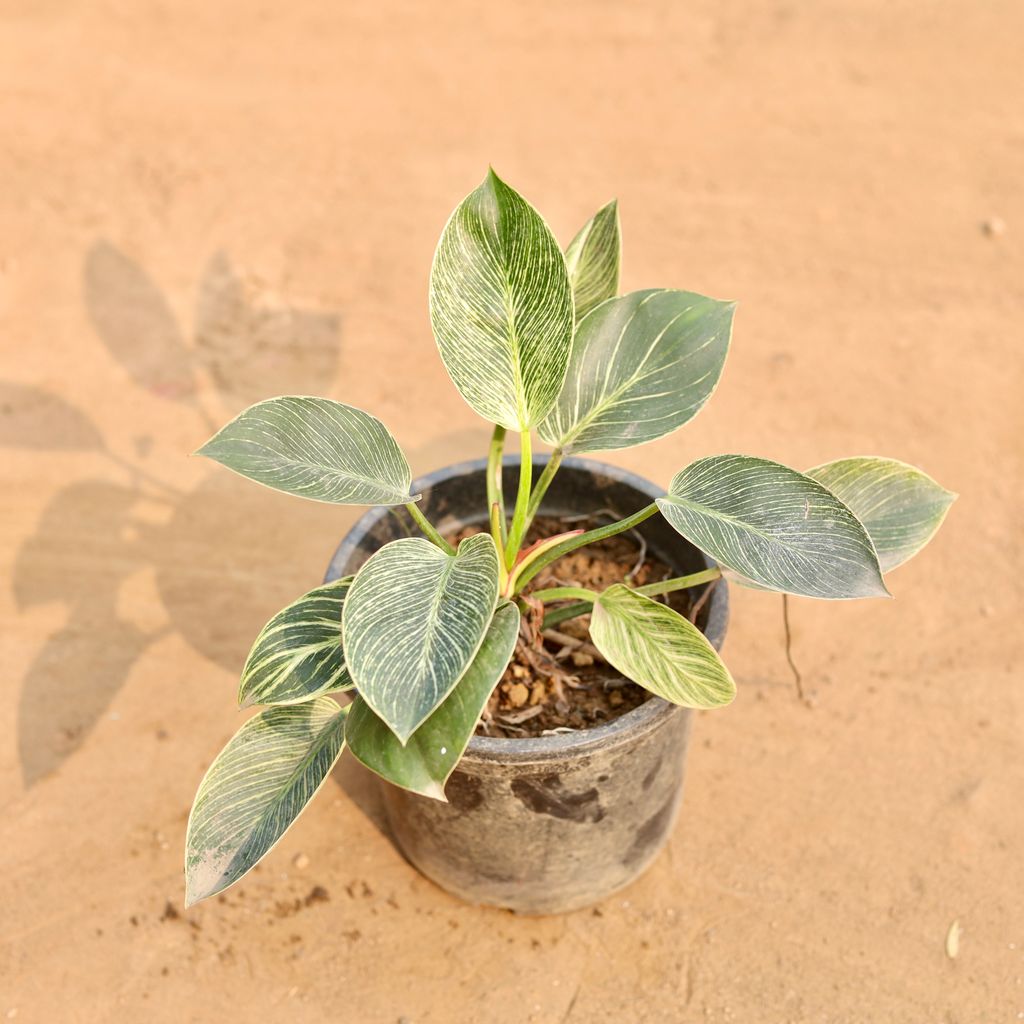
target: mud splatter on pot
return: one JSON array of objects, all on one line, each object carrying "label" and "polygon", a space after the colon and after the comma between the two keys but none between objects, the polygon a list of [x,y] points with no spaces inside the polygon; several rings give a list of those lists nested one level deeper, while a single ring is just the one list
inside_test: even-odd
[{"label": "mud splatter on pot", "polygon": [[[608,724],[577,732],[522,739],[474,737],[446,788],[447,804],[421,797],[381,781],[390,824],[402,852],[423,874],[462,899],[531,914],[561,913],[595,903],[631,882],[649,866],[668,838],[679,808],[692,713],[655,697]],[[610,509],[627,516],[663,494],[663,489],[626,471],[591,460],[566,459],[545,498],[540,513],[558,516]],[[422,509],[443,532],[469,524],[482,524],[486,515],[485,460],[457,464],[419,479],[413,489],[423,493]],[[398,515],[378,507],[364,514],[339,546],[326,575],[329,580],[354,572],[385,542],[417,532],[404,510]],[[657,516],[639,526],[652,552],[679,574],[699,571],[712,563]],[[723,643],[728,617],[728,586],[720,580],[697,621],[716,649]],[[516,492],[518,458],[504,460],[505,494]],[[535,459],[535,477],[546,460]]]}]

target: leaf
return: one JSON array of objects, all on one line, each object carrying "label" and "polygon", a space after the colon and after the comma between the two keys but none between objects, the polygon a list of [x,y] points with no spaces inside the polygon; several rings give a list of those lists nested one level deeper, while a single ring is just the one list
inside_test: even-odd
[{"label": "leaf", "polygon": [[353,578],[349,576],[314,589],[276,614],[258,635],[243,669],[238,696],[241,706],[258,704],[285,705],[304,702],[324,692],[348,689],[353,685],[343,655],[341,618],[345,597]]},{"label": "leaf", "polygon": [[343,616],[343,636],[349,671],[363,699],[387,724],[403,744],[454,688],[481,646],[497,600],[499,569],[497,551],[490,534],[479,534],[464,539],[453,557],[422,538],[405,538],[391,542],[374,554],[358,572],[346,599]]},{"label": "leaf", "polygon": [[262,401],[250,407],[225,426],[198,451],[239,474],[278,490],[319,501],[342,504],[404,504],[414,500],[409,494],[411,474],[406,458],[387,429],[378,419],[358,409],[323,397],[285,396]]},{"label": "leaf", "polygon": [[396,785],[438,800],[445,800],[444,785],[465,750],[489,697],[509,662],[517,640],[520,616],[516,605],[506,602],[499,605],[476,655],[450,694],[417,729],[403,747],[384,721],[375,714],[360,696],[353,703],[346,726],[346,739],[350,750],[365,766]]},{"label": "leaf", "polygon": [[887,572],[906,562],[925,546],[935,534],[957,496],[941,486],[921,470],[900,461],[878,457],[853,457],[826,463],[807,471],[807,475],[820,482],[848,506],[865,527],[874,545],[882,571]]},{"label": "leaf", "polygon": [[603,592],[594,604],[590,630],[595,646],[616,669],[651,692],[677,705],[695,708],[716,708],[730,703],[735,697],[736,687],[727,669],[710,643],[698,628],[674,610],[621,584],[615,584]]},{"label": "leaf", "polygon": [[221,751],[200,783],[188,822],[185,865],[187,906],[217,893],[236,882],[269,852],[300,814],[327,777],[343,749],[345,712],[329,697],[320,697],[300,705],[264,709],[244,724]]},{"label": "leaf", "polygon": [[566,250],[566,264],[574,297],[575,317],[577,323],[594,307],[617,294],[621,259],[621,241],[617,202],[613,200],[597,212],[576,235]]},{"label": "leaf", "polygon": [[729,343],[734,304],[675,290],[644,290],[608,301],[596,308],[579,323],[573,343],[566,381],[555,405],[538,430],[543,440],[567,452],[609,450],[634,446],[662,437],[691,420],[710,397],[721,375]]},{"label": "leaf", "polygon": [[524,431],[539,422],[550,409],[564,381],[573,327],[572,294],[563,256],[550,230],[536,211],[491,170],[484,182],[456,208],[444,230],[434,258],[430,284],[430,308],[432,324],[445,367],[464,399],[481,417],[510,429]]},{"label": "leaf", "polygon": [[827,599],[844,599],[888,595],[869,536],[850,509],[817,481],[773,461],[738,455],[720,455],[697,460],[673,478],[667,497],[656,500],[661,511],[678,532],[726,567],[771,590]]}]

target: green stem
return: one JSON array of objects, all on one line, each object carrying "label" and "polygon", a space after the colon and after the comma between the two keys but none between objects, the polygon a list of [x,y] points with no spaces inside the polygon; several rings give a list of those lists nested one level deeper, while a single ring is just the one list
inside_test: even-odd
[{"label": "green stem", "polygon": [[504,502],[502,476],[502,458],[506,428],[500,425],[495,425],[489,449],[486,479],[487,497],[489,509],[497,505],[499,530],[494,536],[495,542],[500,551],[504,546],[507,538],[507,526]]},{"label": "green stem", "polygon": [[514,512],[505,550],[506,565],[511,571],[526,531],[528,509],[531,495],[532,475],[531,433],[527,430],[520,433],[520,461],[519,484]]},{"label": "green stem", "polygon": [[633,528],[658,512],[657,503],[652,503],[631,516],[616,523],[589,531],[566,540],[552,548],[530,565],[521,575],[518,580],[516,589],[519,593],[529,581],[548,565],[564,555],[583,546],[605,539]]},{"label": "green stem", "polygon": [[441,535],[420,510],[415,502],[409,502],[405,507],[426,537],[449,555],[455,555],[455,550]]},{"label": "green stem", "polygon": [[546,602],[575,598],[592,603],[600,596],[595,592],[584,588],[568,586],[538,590],[531,593],[530,597]]},{"label": "green stem", "polygon": [[[595,598],[599,595],[593,594],[585,599],[583,588],[567,587],[560,587],[531,592],[531,596],[546,602],[576,597],[584,599],[565,606],[547,611],[543,621],[543,628],[549,628],[567,620],[589,612]],[[721,571],[717,566],[700,572],[634,588],[634,592],[647,596],[653,596],[691,588],[706,583],[712,582],[722,576]]]},{"label": "green stem", "polygon": [[680,590],[688,589],[701,584],[711,582],[721,577],[721,571],[717,566],[696,573],[649,584],[644,586],[633,588],[635,592],[647,596],[652,596],[665,594]]},{"label": "green stem", "polygon": [[561,463],[563,455],[561,449],[554,449],[532,493],[527,514],[527,528],[532,521],[538,510],[542,500]]},{"label": "green stem", "polygon": [[592,608],[592,601],[582,601],[566,605],[562,607],[547,611],[544,617],[542,627],[543,629],[552,628],[562,622],[590,612]]}]

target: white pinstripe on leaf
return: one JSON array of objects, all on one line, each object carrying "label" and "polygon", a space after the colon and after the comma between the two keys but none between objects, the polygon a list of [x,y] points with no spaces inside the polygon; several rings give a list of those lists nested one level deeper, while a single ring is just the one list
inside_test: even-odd
[{"label": "white pinstripe on leaf", "polygon": [[816,480],[770,460],[737,455],[721,455],[699,459],[673,477],[668,495],[657,502],[662,513],[676,530],[719,563],[767,589],[834,600],[888,595],[870,537],[849,508]]},{"label": "white pinstripe on leaf", "polygon": [[613,200],[601,209],[590,219],[573,239],[566,251],[566,264],[574,296],[575,318],[577,323],[595,306],[616,295],[618,290],[621,256],[621,238],[617,202]]},{"label": "white pinstripe on leaf", "polygon": [[433,329],[445,367],[464,399],[481,417],[514,430],[525,430],[539,422],[551,407],[564,380],[573,326],[572,296],[564,259],[552,234],[536,210],[491,171],[483,183],[458,206],[445,227],[434,258],[430,282],[430,312]]},{"label": "white pinstripe on leaf", "polygon": [[393,784],[435,799],[445,800],[444,785],[465,750],[490,695],[509,662],[517,640],[520,615],[515,604],[503,602],[496,609],[481,646],[453,690],[412,735],[404,748],[388,727],[359,696],[353,704],[346,726],[346,741],[353,755],[366,766]]},{"label": "white pinstripe on leaf", "polygon": [[844,502],[861,521],[872,540],[883,572],[887,572],[906,562],[927,544],[939,528],[956,496],[919,469],[900,461],[879,457],[851,457],[830,462],[808,470],[806,474],[821,483]]},{"label": "white pinstripe on leaf", "polygon": [[621,584],[616,584],[603,592],[594,605],[590,629],[595,646],[614,667],[649,691],[677,705],[695,708],[714,708],[726,705],[733,700],[736,690],[733,680],[717,653],[698,628],[674,610]]},{"label": "white pinstripe on leaf", "polygon": [[577,326],[565,383],[555,405],[539,428],[540,437],[550,444],[570,452],[619,449],[645,443],[670,433],[693,418],[711,395],[721,375],[729,343],[734,305],[679,290],[651,289],[608,300],[592,310]]},{"label": "white pinstripe on leaf", "polygon": [[477,534],[462,541],[453,557],[422,538],[404,538],[385,545],[360,568],[346,598],[343,615],[343,639],[348,669],[361,696],[403,744],[449,694],[475,656],[483,640],[497,601],[499,573],[498,554],[490,534]]},{"label": "white pinstripe on leaf", "polygon": [[324,398],[301,396],[284,396],[256,403],[225,426],[197,452],[217,461],[236,472],[269,487],[319,501],[343,504],[404,504],[414,499],[409,494],[411,475],[406,458],[390,433],[378,419],[356,408]]},{"label": "white pinstripe on leaf", "polygon": [[210,766],[197,791],[187,827],[185,869],[187,906],[232,886],[268,852],[295,821],[326,778],[343,749],[345,712],[330,698],[322,697],[294,706],[268,708],[255,715],[240,728]]},{"label": "white pinstripe on leaf", "polygon": [[283,705],[303,702],[325,692],[348,689],[352,685],[343,654],[341,620],[343,604],[352,576],[313,589],[276,614],[261,631],[253,645],[242,672],[238,696],[239,703],[246,707],[255,704]]}]

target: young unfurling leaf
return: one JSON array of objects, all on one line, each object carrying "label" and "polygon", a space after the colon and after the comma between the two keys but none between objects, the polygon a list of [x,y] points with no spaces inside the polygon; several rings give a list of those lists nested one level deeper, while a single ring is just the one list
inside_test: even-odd
[{"label": "young unfurling leaf", "polygon": [[621,256],[621,238],[617,202],[613,200],[597,212],[583,227],[573,239],[566,251],[566,264],[574,296],[575,318],[577,323],[596,306],[618,293]]}]

